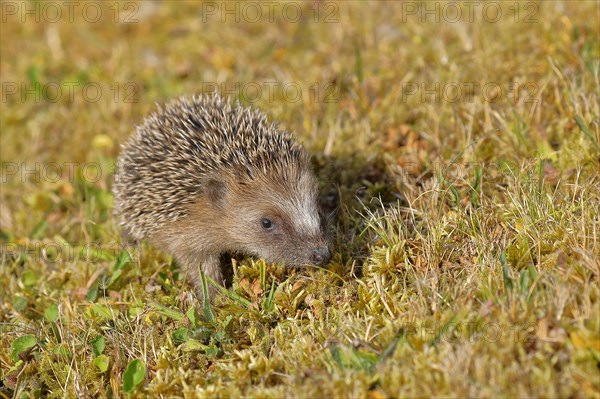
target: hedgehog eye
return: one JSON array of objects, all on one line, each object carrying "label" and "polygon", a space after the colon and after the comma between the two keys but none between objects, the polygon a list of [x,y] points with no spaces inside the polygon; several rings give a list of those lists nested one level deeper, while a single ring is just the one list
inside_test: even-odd
[{"label": "hedgehog eye", "polygon": [[265,218],[261,219],[261,224],[263,228],[269,230],[273,228],[274,226],[273,222],[269,219],[268,218]]}]

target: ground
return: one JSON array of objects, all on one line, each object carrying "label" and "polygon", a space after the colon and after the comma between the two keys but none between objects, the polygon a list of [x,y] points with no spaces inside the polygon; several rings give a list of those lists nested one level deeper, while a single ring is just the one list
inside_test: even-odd
[{"label": "ground", "polygon": [[[0,397],[368,397],[600,397],[600,247],[599,6],[596,1],[452,2],[208,2],[2,2],[0,67],[2,72],[0,235]],[[333,215],[334,257],[329,267],[292,270],[244,257],[233,261],[233,286],[205,307],[170,257],[147,244],[129,245],[113,221],[111,187],[119,146],[156,103],[183,94],[215,91],[261,109],[294,133],[313,156],[324,208]]]}]

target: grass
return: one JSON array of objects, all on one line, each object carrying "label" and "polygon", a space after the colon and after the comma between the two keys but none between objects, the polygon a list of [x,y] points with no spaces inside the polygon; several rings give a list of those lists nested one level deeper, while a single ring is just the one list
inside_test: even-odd
[{"label": "grass", "polygon": [[[83,4],[76,4],[72,21],[64,15],[56,22],[18,14],[23,4],[42,10],[45,3],[4,3],[0,46],[2,75],[0,234],[0,397],[366,397],[600,397],[600,204],[599,49],[598,2],[500,2],[502,17],[493,22],[475,7],[473,23],[466,16],[454,22],[445,2],[439,3],[439,23],[410,11],[424,3],[375,2],[295,3],[309,17],[301,23],[282,16],[283,3],[276,3],[272,22],[265,7],[262,20],[254,22],[248,9],[236,25],[233,15],[211,14],[214,3],[178,2],[121,2],[118,11],[112,3],[102,3],[99,22],[83,18]],[[210,306],[204,306],[171,258],[144,243],[138,248],[123,243],[111,217],[113,166],[121,143],[154,105],[174,96],[210,90],[215,86],[224,93],[261,108],[297,134],[312,153],[321,183],[324,208],[336,211],[334,259],[327,269],[290,270],[250,258],[233,261],[233,286]]]}]

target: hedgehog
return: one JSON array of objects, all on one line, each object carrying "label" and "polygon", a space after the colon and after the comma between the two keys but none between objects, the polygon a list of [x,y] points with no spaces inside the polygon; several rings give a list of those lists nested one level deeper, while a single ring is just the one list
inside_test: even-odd
[{"label": "hedgehog", "polygon": [[[331,255],[326,221],[319,206],[317,180],[310,164],[310,157],[290,132],[281,129],[260,111],[215,95],[196,95],[177,99],[160,106],[136,127],[136,132],[121,147],[113,190],[115,201],[114,213],[125,236],[136,241],[146,240],[159,249],[172,255],[202,294],[200,271],[221,285],[225,285],[221,258],[229,254],[250,255],[274,263],[295,267],[306,265],[322,266],[329,262]],[[216,290],[211,287],[210,297],[214,296]]]}]

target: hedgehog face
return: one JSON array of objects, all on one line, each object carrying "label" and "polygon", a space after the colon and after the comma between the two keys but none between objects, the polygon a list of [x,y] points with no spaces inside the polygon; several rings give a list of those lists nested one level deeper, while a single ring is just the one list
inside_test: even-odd
[{"label": "hedgehog face", "polygon": [[293,267],[307,264],[324,265],[330,260],[330,253],[326,230],[319,210],[316,180],[310,171],[306,171],[289,179],[274,178],[266,176],[243,182],[238,182],[227,190],[231,195],[225,195],[224,210],[232,215],[226,218],[236,222],[227,229],[235,245],[243,248],[250,253],[271,262],[279,262]]}]

